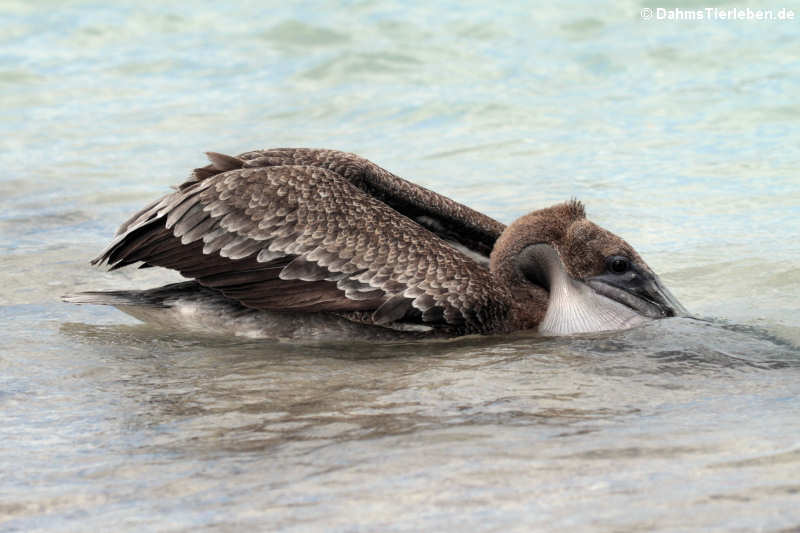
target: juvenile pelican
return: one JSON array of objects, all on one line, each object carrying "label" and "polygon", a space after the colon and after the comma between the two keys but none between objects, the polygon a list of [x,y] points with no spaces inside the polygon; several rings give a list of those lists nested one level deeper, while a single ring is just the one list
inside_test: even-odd
[{"label": "juvenile pelican", "polygon": [[209,152],[210,165],[197,169],[176,191],[154,201],[121,225],[113,242],[91,263],[108,265],[112,270],[136,263],[173,269],[193,280],[144,291],[88,292],[65,297],[70,302],[113,305],[144,321],[257,337],[286,338],[391,338],[399,336],[450,336],[499,333],[531,329],[550,335],[625,329],[649,320],[686,313],[630,244],[586,219],[583,204],[572,201],[532,212],[508,226],[441,195],[407,181],[354,154],[330,150],[286,148],[247,152],[235,157]]}]

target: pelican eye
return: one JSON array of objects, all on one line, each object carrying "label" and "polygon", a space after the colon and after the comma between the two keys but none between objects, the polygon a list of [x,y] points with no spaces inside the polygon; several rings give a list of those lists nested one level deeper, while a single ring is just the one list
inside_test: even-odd
[{"label": "pelican eye", "polygon": [[611,256],[606,259],[606,265],[608,271],[616,274],[622,274],[630,270],[631,266],[630,260],[622,256]]}]

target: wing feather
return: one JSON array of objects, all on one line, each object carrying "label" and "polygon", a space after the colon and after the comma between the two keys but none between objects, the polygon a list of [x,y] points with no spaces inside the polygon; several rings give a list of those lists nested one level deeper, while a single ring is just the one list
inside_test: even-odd
[{"label": "wing feather", "polygon": [[[283,309],[344,312],[371,311],[374,324],[389,324],[400,320],[450,324],[469,332],[490,332],[508,311],[508,295],[493,285],[488,269],[455,249],[443,239],[396,210],[383,192],[376,197],[358,185],[358,165],[349,160],[335,164],[323,159],[333,170],[317,165],[296,165],[299,156],[320,158],[319,152],[278,151],[244,154],[236,158],[214,155],[211,168],[200,169],[190,180],[125,223],[118,238],[93,262],[106,262],[116,268],[141,261],[148,265],[171,268],[248,306],[261,309]],[[498,228],[484,224],[484,233],[491,234]]]},{"label": "wing feather", "polygon": [[[417,222],[446,240],[460,244],[469,251],[487,258],[495,241],[505,228],[503,224],[479,212],[423,187],[398,177],[368,160],[351,153],[333,150],[300,148],[277,148],[247,152],[234,158],[242,168],[257,168],[277,166],[312,166],[329,170],[343,177],[368,194],[382,201],[400,213]],[[195,170],[196,179],[212,174],[229,170],[234,163],[219,164],[212,159],[212,165]],[[276,191],[278,195],[287,194],[288,189],[281,188]]]}]

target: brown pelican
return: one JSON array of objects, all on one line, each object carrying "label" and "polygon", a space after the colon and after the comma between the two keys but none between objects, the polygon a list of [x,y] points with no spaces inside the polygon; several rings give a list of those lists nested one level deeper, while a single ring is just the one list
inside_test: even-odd
[{"label": "brown pelican", "polygon": [[92,263],[109,265],[111,270],[134,264],[172,269],[193,280],[144,291],[88,292],[65,297],[65,301],[112,305],[144,321],[258,337],[321,338],[393,338],[399,336],[450,336],[500,333],[532,329],[552,335],[625,329],[653,319],[686,313],[630,244],[586,219],[583,205],[575,200],[532,212],[508,226],[439,194],[405,180],[356,155],[332,150],[286,148],[247,152],[235,157],[209,152],[210,165],[198,169],[172,193],[151,203],[121,225],[114,240]]}]

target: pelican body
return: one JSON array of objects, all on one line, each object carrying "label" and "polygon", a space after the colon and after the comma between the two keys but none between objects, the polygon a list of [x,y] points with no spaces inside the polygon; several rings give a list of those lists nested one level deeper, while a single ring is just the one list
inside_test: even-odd
[{"label": "pelican body", "polygon": [[631,328],[647,321],[686,313],[629,243],[587,220],[583,205],[575,200],[532,212],[506,226],[477,211],[399,177],[354,154],[331,150],[286,148],[246,152],[235,157],[208,152],[211,164],[194,170],[188,180],[123,223],[110,245],[91,263],[115,269],[134,264],[172,269],[192,280],[145,291],[90,292],[64,297],[70,302],[113,305],[141,320],[172,326],[266,338],[351,338],[446,337],[534,330],[550,336]]}]

